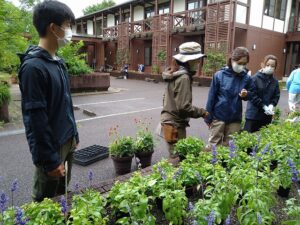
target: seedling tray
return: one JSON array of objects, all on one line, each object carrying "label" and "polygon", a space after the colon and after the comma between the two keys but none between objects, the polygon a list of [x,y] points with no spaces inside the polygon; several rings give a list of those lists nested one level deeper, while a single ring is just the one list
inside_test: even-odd
[{"label": "seedling tray", "polygon": [[88,147],[75,151],[73,161],[74,163],[79,165],[86,166],[105,158],[107,158],[109,155],[108,148],[103,146],[97,145],[93,145]]}]

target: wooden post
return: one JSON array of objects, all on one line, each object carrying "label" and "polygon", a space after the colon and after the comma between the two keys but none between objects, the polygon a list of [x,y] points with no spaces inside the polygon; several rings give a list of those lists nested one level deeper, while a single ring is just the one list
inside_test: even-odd
[{"label": "wooden post", "polygon": [[119,11],[119,23],[122,23],[122,10],[120,6]]},{"label": "wooden post", "polygon": [[174,0],[171,0],[170,5],[170,14],[172,15],[174,12]]},{"label": "wooden post", "polygon": [[81,22],[81,34],[84,34],[83,21],[82,19]]},{"label": "wooden post", "polygon": [[133,16],[133,11],[132,4],[130,4],[130,22],[131,24],[134,20],[133,19],[134,14]]},{"label": "wooden post", "polygon": [[93,22],[93,33],[95,36],[96,37],[97,36],[96,31],[97,31],[96,26],[96,15],[94,15]]},{"label": "wooden post", "polygon": [[158,15],[158,0],[155,0],[155,15]]},{"label": "wooden post", "polygon": [[102,27],[101,26],[102,32],[102,37],[104,34],[103,30],[104,28],[104,14],[102,12],[102,19],[101,23]]}]

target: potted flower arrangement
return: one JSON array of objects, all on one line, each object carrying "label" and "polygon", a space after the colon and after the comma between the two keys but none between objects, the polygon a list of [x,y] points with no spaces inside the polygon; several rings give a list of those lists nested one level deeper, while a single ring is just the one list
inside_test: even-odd
[{"label": "potted flower arrangement", "polygon": [[194,137],[187,137],[189,138],[182,139],[177,142],[174,149],[175,154],[178,154],[181,161],[186,158],[187,155],[190,154],[195,155],[193,156],[198,156],[205,146],[205,143],[201,139]]},{"label": "potted flower arrangement", "polygon": [[126,136],[122,136],[118,135],[117,131],[117,127],[113,128],[111,128],[110,135],[114,135],[114,139],[112,141],[109,146],[109,152],[113,161],[116,173],[119,175],[125,174],[130,172],[131,170],[131,166],[132,160],[134,153],[134,141],[132,137]]},{"label": "potted flower arrangement", "polygon": [[135,155],[139,160],[141,164],[142,169],[151,165],[152,155],[154,151],[154,140],[153,135],[150,131],[144,130],[140,130],[137,134],[134,144],[134,147]]},{"label": "potted flower arrangement", "polygon": [[143,168],[147,167],[151,165],[152,155],[154,151],[154,146],[155,144],[153,135],[151,131],[149,130],[148,125],[150,125],[150,124],[146,118],[142,120],[139,120],[135,119],[135,122],[138,126],[138,130],[134,143],[134,147],[135,157],[138,158],[142,168]]}]

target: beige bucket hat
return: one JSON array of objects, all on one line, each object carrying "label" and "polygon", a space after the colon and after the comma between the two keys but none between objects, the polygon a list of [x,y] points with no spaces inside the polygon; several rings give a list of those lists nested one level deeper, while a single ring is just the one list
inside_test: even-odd
[{"label": "beige bucket hat", "polygon": [[179,54],[174,55],[173,58],[183,63],[185,63],[188,61],[199,59],[202,57],[205,57],[206,55],[201,53],[201,46],[199,43],[193,42],[185,42],[179,46]]}]

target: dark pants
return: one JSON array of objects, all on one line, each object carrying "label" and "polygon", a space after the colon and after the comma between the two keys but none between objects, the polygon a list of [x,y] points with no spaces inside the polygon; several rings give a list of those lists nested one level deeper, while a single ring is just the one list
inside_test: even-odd
[{"label": "dark pants", "polygon": [[272,118],[271,116],[267,118],[266,118],[263,120],[254,120],[246,119],[245,126],[244,125],[244,130],[250,133],[253,133],[258,131],[263,127],[268,125],[272,122]]},{"label": "dark pants", "polygon": [[[33,185],[33,192],[32,194],[33,200],[38,202],[43,201],[44,198],[51,198],[55,196],[64,194],[65,192],[65,177],[51,177],[46,174],[42,168],[38,167],[35,168],[35,169]],[[68,184],[71,178],[71,174],[72,164],[73,153],[75,149],[76,143],[75,139],[71,138],[62,146],[61,147],[59,151],[62,163],[68,162],[67,180],[67,184]]]}]

